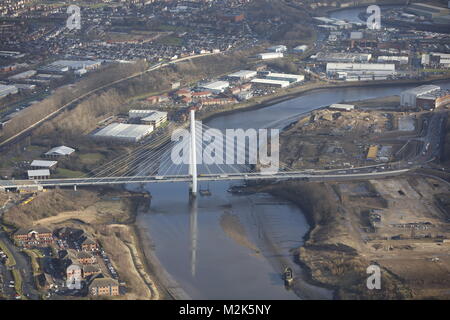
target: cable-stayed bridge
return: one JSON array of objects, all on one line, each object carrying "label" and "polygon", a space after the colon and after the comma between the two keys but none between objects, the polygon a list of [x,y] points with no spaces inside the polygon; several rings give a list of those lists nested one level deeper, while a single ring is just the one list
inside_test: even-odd
[{"label": "cable-stayed bridge", "polygon": [[[184,130],[190,136],[173,142],[170,135],[176,129],[174,124],[169,125],[166,131],[170,133],[150,139],[141,144],[131,152],[102,165],[83,177],[63,179],[9,180],[0,180],[0,190],[9,190],[38,187],[46,188],[59,187],[95,186],[140,183],[166,183],[189,182],[191,194],[196,195],[198,181],[230,181],[243,180],[247,181],[262,180],[282,180],[297,179],[311,181],[322,181],[379,178],[402,174],[410,170],[406,167],[387,167],[373,166],[349,169],[331,170],[296,170],[283,163],[277,163],[277,170],[267,171],[255,164],[248,164],[251,154],[258,154],[261,145],[248,143],[236,143],[234,138],[227,135],[221,135],[219,130],[195,121],[195,113],[192,109],[191,114],[190,131]],[[208,136],[208,132],[216,133],[216,137]],[[233,161],[240,157],[241,161]],[[233,157],[228,157],[231,152]]]}]

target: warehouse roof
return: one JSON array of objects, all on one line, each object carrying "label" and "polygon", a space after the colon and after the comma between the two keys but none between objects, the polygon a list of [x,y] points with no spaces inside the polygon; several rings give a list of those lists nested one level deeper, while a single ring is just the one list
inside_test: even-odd
[{"label": "warehouse roof", "polygon": [[423,86],[416,87],[402,92],[402,94],[410,94],[419,95],[428,93],[432,91],[438,90],[442,89],[438,86],[434,85],[421,85]]},{"label": "warehouse roof", "polygon": [[256,71],[248,70],[240,70],[240,71],[227,75],[230,77],[237,78],[252,77],[257,75],[257,73]]},{"label": "warehouse roof", "polygon": [[280,85],[282,87],[286,87],[290,85],[290,82],[288,81],[276,80],[268,79],[264,79],[256,78],[258,79],[254,79],[250,82],[254,83],[259,84],[276,85]]},{"label": "warehouse roof", "polygon": [[76,151],[75,150],[75,149],[65,146],[60,146],[53,148],[46,153],[44,154],[47,155],[58,155],[62,156],[65,155],[69,155]]},{"label": "warehouse roof", "polygon": [[35,177],[50,176],[50,171],[47,169],[40,169],[38,170],[29,170],[27,171],[28,175],[28,177]]},{"label": "warehouse roof", "polygon": [[39,160],[33,160],[31,164],[32,167],[40,167],[49,168],[57,164],[58,163],[57,161]]},{"label": "warehouse roof", "polygon": [[99,137],[105,137],[128,138],[139,138],[148,134],[153,131],[153,126],[151,125],[126,124],[120,123],[113,123],[102,129],[93,135]]}]

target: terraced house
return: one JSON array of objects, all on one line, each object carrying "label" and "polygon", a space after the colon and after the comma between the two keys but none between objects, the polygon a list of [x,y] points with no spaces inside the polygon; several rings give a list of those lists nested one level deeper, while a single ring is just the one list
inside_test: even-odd
[{"label": "terraced house", "polygon": [[53,236],[52,231],[44,227],[41,227],[33,229],[27,229],[21,228],[15,233],[13,237],[15,241],[18,246],[28,247],[32,247],[47,246],[53,244]]}]

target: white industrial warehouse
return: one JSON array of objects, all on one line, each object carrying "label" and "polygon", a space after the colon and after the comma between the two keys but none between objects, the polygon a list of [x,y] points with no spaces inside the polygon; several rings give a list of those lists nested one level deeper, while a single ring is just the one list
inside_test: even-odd
[{"label": "white industrial warehouse", "polygon": [[257,58],[264,60],[280,58],[281,58],[285,55],[281,52],[269,52],[267,53],[261,53],[257,55]]},{"label": "white industrial warehouse", "polygon": [[154,126],[150,125],[128,124],[120,123],[113,123],[95,133],[93,137],[98,138],[116,140],[124,142],[130,142],[134,143],[139,141],[147,136],[153,132]]},{"label": "white industrial warehouse", "polygon": [[402,92],[400,96],[400,103],[402,107],[416,107],[416,102],[418,97],[422,95],[428,94],[441,89],[439,86],[433,85],[423,85],[418,87],[407,90]]},{"label": "white industrial warehouse", "polygon": [[264,79],[258,78],[251,80],[251,84],[252,83],[256,85],[270,86],[282,88],[288,87],[290,84],[290,82],[288,81],[275,80],[269,79]]},{"label": "white industrial warehouse", "polygon": [[326,72],[328,76],[333,76],[337,75],[338,79],[343,79],[347,81],[370,80],[386,80],[388,76],[392,76],[396,74],[395,68],[395,64],[388,64],[372,63],[368,64],[348,63],[327,63],[326,68]]},{"label": "white industrial warehouse", "polygon": [[221,93],[225,91],[230,85],[230,83],[226,81],[213,81],[199,86],[201,89],[208,90],[214,93]]},{"label": "white industrial warehouse", "polygon": [[265,78],[267,79],[274,80],[287,81],[291,83],[299,82],[304,80],[304,75],[290,74],[283,73],[279,73],[269,72],[266,76]]},{"label": "white industrial warehouse", "polygon": [[257,76],[257,71],[247,70],[241,70],[239,71],[228,75],[229,78],[235,80],[233,79],[242,80],[247,80],[253,78]]}]

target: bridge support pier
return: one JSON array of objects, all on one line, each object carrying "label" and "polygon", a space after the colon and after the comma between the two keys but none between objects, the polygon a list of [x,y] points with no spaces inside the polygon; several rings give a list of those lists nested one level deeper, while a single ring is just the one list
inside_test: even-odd
[{"label": "bridge support pier", "polygon": [[190,152],[189,173],[192,177],[192,181],[190,185],[190,195],[194,197],[196,197],[197,193],[197,169],[196,146],[196,139],[195,110],[191,109],[190,114]]}]

